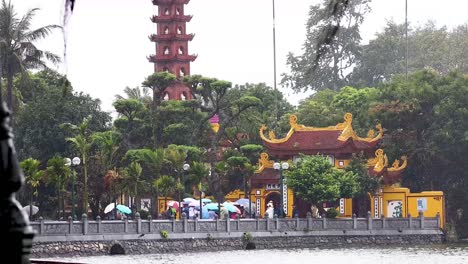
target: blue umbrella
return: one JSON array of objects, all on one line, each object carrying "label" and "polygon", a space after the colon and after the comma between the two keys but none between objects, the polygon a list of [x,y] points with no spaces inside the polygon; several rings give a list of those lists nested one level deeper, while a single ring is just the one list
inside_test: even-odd
[{"label": "blue umbrella", "polygon": [[121,212],[125,214],[131,214],[131,209],[128,207],[124,205],[118,204],[120,205],[117,205],[116,209]]},{"label": "blue umbrella", "polygon": [[240,211],[237,207],[230,203],[226,202],[222,204],[224,205],[222,206],[226,207],[226,209],[230,212],[232,212],[239,213]]},{"label": "blue umbrella", "polygon": [[210,210],[217,211],[218,209],[218,203],[210,203],[202,207],[205,208],[208,210]]},{"label": "blue umbrella", "polygon": [[[202,198],[202,203],[210,203],[213,201],[210,199],[206,198]],[[199,200],[195,200],[199,203],[201,201]]]}]

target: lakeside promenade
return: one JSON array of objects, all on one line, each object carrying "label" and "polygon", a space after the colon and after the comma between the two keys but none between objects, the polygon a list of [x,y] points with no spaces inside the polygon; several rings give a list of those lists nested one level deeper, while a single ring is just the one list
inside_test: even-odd
[{"label": "lakeside promenade", "polygon": [[272,218],[209,220],[189,220],[185,219],[177,220],[141,220],[137,214],[134,220],[125,219],[121,220],[104,221],[99,218],[89,221],[85,215],[81,221],[47,221],[42,219],[30,224],[36,232],[32,252],[33,257],[104,255],[113,253],[140,254],[173,252],[178,249],[187,251],[226,250],[253,248],[261,249],[276,248],[297,248],[318,247],[334,245],[350,246],[355,245],[388,245],[403,244],[416,245],[442,243],[445,237],[440,227],[440,217],[427,218],[423,216],[403,218],[383,218],[373,219],[369,214],[367,218],[339,218],[335,219],[319,218]]}]

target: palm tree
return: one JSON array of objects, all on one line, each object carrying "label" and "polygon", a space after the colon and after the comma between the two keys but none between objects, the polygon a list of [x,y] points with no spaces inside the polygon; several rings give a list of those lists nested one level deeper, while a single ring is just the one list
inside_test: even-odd
[{"label": "palm tree", "polygon": [[88,212],[88,195],[89,197],[88,188],[88,162],[90,151],[92,146],[90,133],[89,129],[89,125],[91,118],[89,117],[84,119],[82,123],[77,126],[67,123],[60,126],[65,129],[70,130],[75,133],[75,137],[66,138],[68,141],[72,142],[76,150],[80,153],[83,166],[84,189],[83,194],[83,203],[82,205],[83,211],[86,215]]},{"label": "palm tree", "polygon": [[71,172],[70,167],[65,165],[65,159],[59,156],[55,156],[48,160],[47,164],[46,175],[55,186],[56,187],[57,195],[58,212],[57,215],[60,219],[60,209],[62,209],[62,215],[65,214],[64,210],[64,206],[63,191],[65,191],[66,182],[70,178]]},{"label": "palm tree", "polygon": [[[149,168],[151,174],[153,179],[157,180],[162,168],[165,161],[164,156],[164,150],[160,148],[154,150],[148,149],[133,149],[126,152],[125,159],[138,162],[145,165],[145,167]],[[158,199],[159,195],[158,191],[157,186],[153,185],[157,199],[156,203],[159,203]],[[160,207],[156,206],[156,217],[159,213],[159,208]],[[154,205],[153,200],[151,200],[151,204]]]},{"label": "palm tree", "polygon": [[[153,182],[153,186],[157,189],[158,189],[160,193],[164,196],[165,200],[164,204],[167,206],[167,197],[171,194],[175,192],[176,188],[176,182],[174,178],[168,175],[163,175],[158,179],[154,181]],[[156,207],[159,207],[159,203],[158,206]]]},{"label": "palm tree", "polygon": [[140,203],[139,202],[139,195],[140,191],[145,191],[147,188],[147,183],[141,178],[142,172],[142,168],[139,162],[135,162],[130,163],[129,167],[123,170],[123,174],[124,174],[123,178],[122,183],[123,188],[126,193],[134,198],[134,202],[133,204],[135,209],[135,213],[138,211]]},{"label": "palm tree", "polygon": [[13,6],[10,1],[3,0],[0,9],[0,80],[5,76],[7,80],[7,103],[11,110],[13,110],[13,79],[16,74],[26,72],[26,70],[40,68],[47,69],[46,60],[58,65],[60,61],[60,57],[50,52],[41,50],[36,47],[33,42],[39,40],[46,38],[53,30],[61,27],[57,25],[49,25],[33,30],[30,29],[32,20],[35,14],[39,9],[35,8],[28,11],[22,18],[18,18]]},{"label": "palm tree", "polygon": [[28,158],[20,163],[21,169],[22,169],[26,179],[26,183],[29,189],[30,203],[29,201],[30,209],[29,216],[31,220],[33,214],[32,209],[33,211],[33,196],[37,197],[38,195],[38,187],[42,178],[44,174],[44,170],[39,170],[40,161],[32,158]]}]

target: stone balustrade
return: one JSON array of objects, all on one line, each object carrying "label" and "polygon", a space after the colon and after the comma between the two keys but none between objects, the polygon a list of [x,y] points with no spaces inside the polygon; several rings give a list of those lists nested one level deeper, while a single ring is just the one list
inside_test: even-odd
[{"label": "stone balustrade", "polygon": [[99,217],[95,220],[89,220],[84,214],[81,221],[74,221],[70,218],[66,221],[53,221],[45,220],[40,218],[39,221],[30,223],[31,227],[35,230],[37,238],[48,236],[73,235],[74,236],[84,235],[113,234],[157,234],[164,230],[170,233],[196,233],[253,232],[278,231],[282,232],[295,231],[351,230],[440,230],[440,217],[425,218],[422,214],[415,218],[410,216],[406,218],[383,218],[374,219],[369,216],[366,218],[338,218],[334,219],[320,218],[276,218],[236,219],[214,220],[202,219],[188,220],[184,218],[181,220],[151,220],[153,219],[144,220],[140,219],[138,215],[132,220],[125,219],[121,220],[101,220]]}]

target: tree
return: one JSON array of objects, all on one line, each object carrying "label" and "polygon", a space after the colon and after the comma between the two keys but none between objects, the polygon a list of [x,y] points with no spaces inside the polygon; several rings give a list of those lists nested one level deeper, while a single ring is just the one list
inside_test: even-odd
[{"label": "tree", "polygon": [[[446,27],[437,27],[433,21],[429,21],[425,25],[418,27],[408,27],[408,70],[410,73],[425,69],[430,68],[440,73],[446,74],[454,70],[459,70],[464,73],[468,72],[467,55],[468,35],[468,24],[461,25],[451,30]],[[398,24],[393,21],[389,21],[383,31],[376,34],[376,37],[367,44],[362,46],[362,51],[350,78],[350,84],[357,87],[376,86],[386,82],[390,82],[393,77],[401,74],[405,74],[406,47],[405,34],[405,24]]]},{"label": "tree", "polygon": [[382,185],[382,181],[381,177],[374,177],[369,174],[369,169],[367,164],[367,160],[363,153],[359,153],[354,155],[349,164],[345,169],[345,171],[351,172],[356,175],[357,187],[358,187],[354,198],[353,199],[353,213],[360,217],[366,217],[369,209],[371,205],[369,198],[369,194],[375,194]]},{"label": "tree", "polygon": [[62,127],[71,131],[72,131],[75,136],[66,139],[72,143],[76,150],[80,153],[83,166],[83,188],[84,186],[83,195],[83,203],[82,207],[83,209],[83,213],[87,214],[89,202],[88,201],[89,192],[88,191],[88,163],[92,144],[91,139],[91,132],[89,129],[89,125],[91,118],[85,118],[78,126],[70,124],[63,124]]},{"label": "tree", "polygon": [[26,69],[47,68],[46,60],[56,64],[60,62],[59,56],[47,51],[42,51],[35,46],[34,42],[45,38],[55,29],[62,28],[57,25],[49,25],[33,30],[30,29],[32,20],[38,8],[29,10],[20,20],[14,10],[14,6],[10,3],[3,0],[0,10],[0,81],[4,75],[7,80],[7,102],[9,107],[13,110],[14,103],[13,94],[13,79],[16,74],[26,72]]},{"label": "tree", "polygon": [[38,188],[44,174],[44,170],[39,170],[40,162],[41,161],[29,158],[20,163],[21,168],[23,171],[25,178],[27,187],[29,190],[29,200],[30,210],[29,215],[31,220],[33,213],[33,197],[38,197]]},{"label": "tree", "polygon": [[129,166],[123,170],[123,174],[122,185],[124,192],[133,197],[134,201],[132,205],[134,208],[134,212],[137,212],[140,207],[139,196],[140,192],[147,189],[147,184],[141,177],[142,173],[142,169],[141,165],[137,162],[131,162]]},{"label": "tree", "polygon": [[65,187],[67,182],[71,175],[71,171],[70,167],[65,165],[65,159],[59,156],[55,156],[47,161],[47,168],[45,172],[47,177],[49,178],[51,183],[55,186],[57,194],[57,218],[60,219],[60,211],[62,208],[62,218],[65,214],[63,192],[65,191]]},{"label": "tree", "polygon": [[[153,182],[153,186],[160,191],[160,192],[165,198],[165,206],[167,206],[167,197],[176,191],[176,182],[174,178],[168,175],[163,175]],[[156,206],[159,207],[159,206],[160,205]]]},{"label": "tree", "polygon": [[157,109],[160,105],[162,100],[163,92],[168,86],[176,81],[176,76],[170,73],[166,72],[157,72],[147,77],[142,84],[145,87],[152,89],[153,93],[153,100],[152,107],[151,122],[153,130],[153,147],[156,148],[158,143],[156,125],[155,115],[157,111]]},{"label": "tree", "polygon": [[64,76],[52,71],[47,70],[30,75],[30,86],[25,82],[17,82],[17,87],[23,96],[24,100],[24,104],[16,112],[15,142],[17,147],[19,159],[23,160],[30,157],[41,160],[45,165],[45,162],[59,152],[62,156],[70,156],[74,155],[72,146],[64,143],[69,134],[59,126],[65,123],[76,124],[81,123],[85,117],[93,116],[88,128],[93,131],[100,131],[107,130],[111,118],[109,114],[101,110],[100,105],[100,101],[82,93],[74,93],[67,79]]},{"label": "tree", "polygon": [[290,86],[296,91],[304,91],[309,89],[317,91],[329,88],[336,91],[341,87],[347,84],[350,70],[353,67],[360,52],[360,44],[361,38],[359,28],[363,21],[365,14],[370,11],[369,4],[370,0],[340,1],[331,1],[324,0],[321,4],[311,5],[309,13],[309,19],[306,26],[306,40],[304,44],[304,53],[298,57],[291,53],[287,57],[287,64],[290,68],[292,74],[284,74],[282,83]]},{"label": "tree", "polygon": [[[153,182],[157,180],[165,163],[165,153],[163,148],[159,148],[154,150],[150,149],[135,149],[127,151],[124,159],[132,162],[134,161],[145,165],[145,167],[149,169],[149,177],[148,182]],[[153,184],[153,185],[149,187],[156,187],[155,191],[156,203],[158,203],[159,194],[159,190],[156,188],[157,186]],[[156,217],[159,213],[159,209],[156,205]],[[153,201],[151,204],[154,205]]]},{"label": "tree", "polygon": [[340,170],[334,167],[325,156],[309,156],[301,155],[298,163],[290,170],[285,171],[286,181],[289,187],[292,188],[296,196],[311,204],[318,205],[322,202],[331,201],[335,201],[340,198],[350,198],[354,196],[358,188],[355,173]]}]

